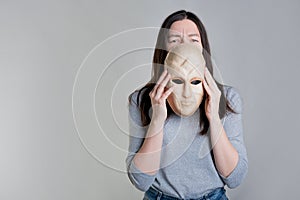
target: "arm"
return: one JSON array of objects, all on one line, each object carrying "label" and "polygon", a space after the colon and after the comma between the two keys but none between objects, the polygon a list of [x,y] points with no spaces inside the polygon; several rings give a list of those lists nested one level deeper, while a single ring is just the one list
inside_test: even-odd
[{"label": "arm", "polygon": [[233,88],[229,88],[227,94],[227,98],[233,107],[236,113],[227,112],[224,118],[223,128],[226,133],[226,135],[231,144],[236,150],[238,153],[238,161],[235,167],[229,175],[225,177],[221,175],[223,181],[227,184],[229,188],[234,188],[241,184],[246,175],[248,171],[248,162],[246,149],[244,144],[243,135],[242,111],[242,100],[238,92]]},{"label": "arm", "polygon": [[134,159],[137,154],[138,156],[138,152],[145,143],[145,138],[148,136],[146,136],[149,131],[150,126],[143,126],[142,124],[139,107],[138,108],[137,101],[137,92],[135,92],[131,97],[131,101],[129,105],[129,134],[130,132],[129,143],[128,154],[126,159],[127,171],[128,176],[132,184],[138,189],[142,191],[146,191],[150,186],[153,182],[155,178],[155,175],[152,175],[140,170],[140,167],[135,165]]},{"label": "arm", "polygon": [[248,165],[246,151],[243,140],[242,130],[242,104],[241,99],[238,93],[231,88],[228,91],[226,96],[230,103],[233,105],[234,109],[237,113],[226,113],[223,125],[220,119],[218,113],[218,109],[220,94],[220,92],[210,74],[206,71],[205,75],[207,80],[203,83],[209,97],[206,103],[206,114],[208,117],[210,125],[211,136],[211,142],[213,147],[213,151],[216,167],[220,175],[225,183],[231,188],[237,187],[241,183],[244,178],[246,174],[248,169]]},{"label": "arm", "polygon": [[[128,174],[130,179],[137,188],[144,191],[149,188],[153,181],[158,170],[159,170],[160,162],[161,150],[163,138],[163,131],[164,123],[166,119],[167,115],[167,111],[165,102],[167,97],[171,94],[172,88],[165,90],[165,87],[170,78],[166,71],[161,75],[161,76],[157,83],[149,95],[150,95],[152,107],[152,114],[151,121],[147,129],[148,130],[140,131],[134,128],[134,121],[130,120],[130,134],[138,135],[138,137],[132,138],[131,136],[130,142],[129,153],[127,159],[127,166]],[[140,115],[136,101],[135,105],[131,105],[129,111],[134,114],[135,118]],[[138,120],[141,127],[140,116]],[[132,120],[134,117],[130,117]]]},{"label": "arm", "polygon": [[163,129],[165,121],[167,117],[166,99],[172,93],[172,88],[165,90],[166,85],[170,79],[170,76],[165,69],[160,78],[153,89],[149,94],[151,101],[153,111],[151,121],[143,144],[133,159],[135,164],[139,169],[145,173],[152,175],[156,174],[159,168],[160,164],[160,159],[161,151],[163,136]]}]

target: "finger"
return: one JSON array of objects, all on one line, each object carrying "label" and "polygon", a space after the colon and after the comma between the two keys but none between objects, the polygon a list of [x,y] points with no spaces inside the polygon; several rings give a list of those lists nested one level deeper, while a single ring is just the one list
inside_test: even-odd
[{"label": "finger", "polygon": [[160,84],[158,89],[157,93],[162,93],[164,90],[171,77],[169,73],[164,77],[164,78]]},{"label": "finger", "polygon": [[156,84],[157,85],[161,84],[161,83],[165,78],[167,74],[167,70],[164,70],[160,77],[159,78]]},{"label": "finger", "polygon": [[164,100],[166,100],[173,91],[174,89],[174,87],[171,87],[167,89],[163,94],[161,98]]},{"label": "finger", "polygon": [[169,81],[171,77],[171,76],[168,72],[167,74],[163,80],[162,81],[160,85],[163,85],[161,86],[165,87]]},{"label": "finger", "polygon": [[206,81],[207,80],[203,80],[203,84],[206,91],[209,96],[211,96],[212,92]]},{"label": "finger", "polygon": [[153,98],[154,97],[154,93],[153,89],[152,89],[149,94],[150,98]]},{"label": "finger", "polygon": [[160,84],[164,79],[167,74],[167,70],[164,70],[164,71],[160,76],[153,89],[152,88],[153,97],[155,97],[157,93],[157,89],[160,85]]},{"label": "finger", "polygon": [[169,73],[161,83],[158,88],[156,94],[156,99],[162,98],[161,97],[162,95],[165,90],[165,87],[169,80],[170,80],[170,76]]},{"label": "finger", "polygon": [[208,85],[212,87],[212,89],[216,89],[217,87],[217,85],[214,79],[210,73],[207,67],[205,69],[205,74],[204,72],[205,78],[206,80]]}]

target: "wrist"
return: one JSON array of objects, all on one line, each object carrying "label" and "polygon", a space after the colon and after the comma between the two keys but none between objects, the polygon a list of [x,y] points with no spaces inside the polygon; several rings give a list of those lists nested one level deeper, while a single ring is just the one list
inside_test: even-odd
[{"label": "wrist", "polygon": [[212,119],[211,119],[210,123],[211,137],[215,138],[219,138],[220,134],[221,134],[223,129],[223,125],[219,117],[217,117]]},{"label": "wrist", "polygon": [[218,113],[214,114],[211,114],[209,118],[208,117],[209,122],[216,122],[220,121],[220,118]]},{"label": "wrist", "polygon": [[221,124],[221,120],[219,116],[220,115],[216,115],[216,116],[210,118],[209,121],[210,125],[213,126],[221,125],[222,123]]},{"label": "wrist", "polygon": [[165,120],[153,118],[152,120],[151,118],[150,125],[158,128],[160,127],[163,128]]}]

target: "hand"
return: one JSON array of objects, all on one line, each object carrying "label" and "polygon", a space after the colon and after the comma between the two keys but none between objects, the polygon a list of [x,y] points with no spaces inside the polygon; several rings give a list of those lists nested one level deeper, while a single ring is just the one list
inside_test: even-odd
[{"label": "hand", "polygon": [[159,79],[156,84],[152,90],[149,94],[150,98],[151,98],[152,110],[152,117],[151,121],[159,122],[159,123],[163,124],[165,121],[167,117],[166,99],[167,99],[170,94],[172,93],[173,89],[172,87],[166,89],[166,86],[169,80],[170,80],[170,76],[167,71],[166,69],[161,75]]},{"label": "hand", "polygon": [[221,94],[221,93],[217,85],[209,71],[206,66],[206,68],[205,68],[203,84],[206,91],[208,95],[206,99],[205,105],[205,109],[206,115],[209,121],[220,118],[219,117],[219,105]]}]

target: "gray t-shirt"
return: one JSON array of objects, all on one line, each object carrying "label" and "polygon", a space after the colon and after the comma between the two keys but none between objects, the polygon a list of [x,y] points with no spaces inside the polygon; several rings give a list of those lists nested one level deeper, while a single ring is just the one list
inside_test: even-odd
[{"label": "gray t-shirt", "polygon": [[[243,140],[242,115],[242,100],[238,92],[232,87],[224,86],[224,93],[234,110],[238,113],[232,113],[228,111],[222,120],[224,129],[230,141],[238,152],[239,156],[238,164],[228,177],[222,177],[218,172],[214,163],[211,151],[212,147],[208,134],[204,135],[199,135],[199,110],[189,117],[181,117],[174,114],[168,117],[165,123],[162,149],[161,156],[160,169],[155,175],[151,175],[144,173],[137,168],[133,161],[133,157],[142,145],[148,126],[143,127],[141,122],[140,111],[137,104],[137,96],[138,92],[134,92],[131,97],[131,102],[129,105],[129,127],[130,135],[129,152],[126,160],[128,176],[130,180],[135,187],[142,191],[147,191],[151,185],[166,194],[179,198],[197,198],[207,193],[216,188],[226,185],[230,188],[234,188],[241,184],[248,171],[248,162],[246,150]],[[151,108],[148,115],[151,116]]]}]

